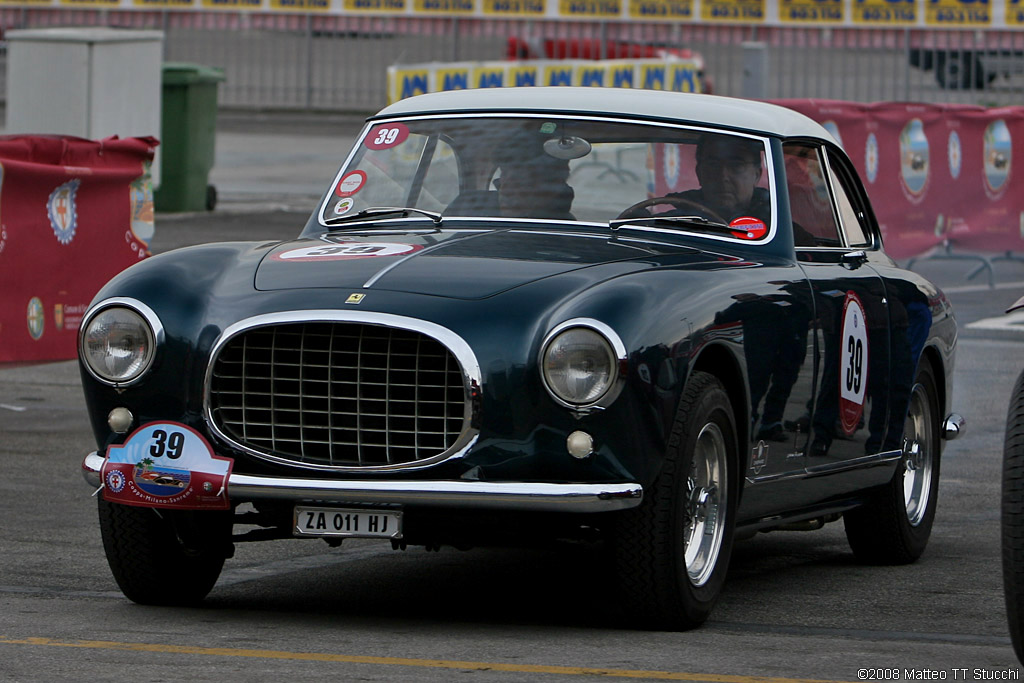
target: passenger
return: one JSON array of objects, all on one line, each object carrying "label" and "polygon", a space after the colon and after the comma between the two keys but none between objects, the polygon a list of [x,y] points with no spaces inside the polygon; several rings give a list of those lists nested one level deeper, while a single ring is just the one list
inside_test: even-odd
[{"label": "passenger", "polygon": [[501,173],[493,182],[498,192],[474,190],[466,191],[454,200],[445,211],[446,215],[471,216],[494,216],[564,220],[576,220],[570,210],[576,193],[567,182],[570,172],[567,160],[557,159],[543,152],[542,139],[524,138],[523,134],[518,134],[500,145],[494,159]]},{"label": "passenger", "polygon": [[501,176],[493,181],[497,188],[500,213],[503,217],[539,218],[565,220],[576,220],[570,211],[575,194],[573,189],[567,182],[570,172],[567,160],[562,160],[549,156],[541,148],[532,154],[507,153],[500,161]]}]

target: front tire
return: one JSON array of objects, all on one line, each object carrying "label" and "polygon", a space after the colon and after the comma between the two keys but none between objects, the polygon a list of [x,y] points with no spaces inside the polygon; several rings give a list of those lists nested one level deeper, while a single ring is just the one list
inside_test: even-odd
[{"label": "front tire", "polygon": [[688,383],[681,400],[660,473],[639,507],[618,516],[613,532],[616,570],[630,616],[643,627],[667,630],[685,630],[701,625],[708,617],[724,585],[732,549],[737,494],[736,465],[738,461],[737,431],[731,403],[720,381],[710,374],[696,371]]},{"label": "front tire", "polygon": [[231,553],[231,531],[232,517],[230,511],[220,512],[169,511],[111,503],[100,498],[98,502],[99,520],[104,549],[112,574],[125,596],[138,604],[172,606],[198,604],[209,593],[219,576],[225,560]]},{"label": "front tire", "polygon": [[908,413],[905,424],[904,439],[918,445],[918,455],[908,458],[903,458],[891,482],[865,505],[843,514],[847,539],[857,559],[868,564],[895,565],[912,563],[920,557],[928,543],[936,512],[941,452],[938,394],[932,369],[926,360],[922,360],[911,394]]},{"label": "front tire", "polygon": [[1002,479],[1001,523],[1002,562],[1005,599],[1010,636],[1018,660],[1024,663],[1024,643],[1021,638],[1024,633],[1024,371],[1018,377],[1009,405],[1005,437]]}]

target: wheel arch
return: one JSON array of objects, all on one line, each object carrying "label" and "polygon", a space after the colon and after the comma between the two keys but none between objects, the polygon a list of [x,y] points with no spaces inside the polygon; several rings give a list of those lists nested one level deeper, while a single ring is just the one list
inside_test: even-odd
[{"label": "wheel arch", "polygon": [[705,372],[714,376],[721,382],[727,394],[733,411],[736,427],[738,457],[736,478],[748,465],[750,436],[749,395],[744,372],[738,357],[722,344],[709,344],[698,355],[691,369],[691,374],[695,372]]},{"label": "wheel arch", "polygon": [[932,371],[936,387],[938,403],[940,407],[940,413],[939,418],[940,424],[949,408],[949,404],[947,401],[947,393],[948,389],[944,363],[940,351],[933,345],[926,345],[922,351],[921,356],[918,362],[918,368],[923,363],[928,363]]}]

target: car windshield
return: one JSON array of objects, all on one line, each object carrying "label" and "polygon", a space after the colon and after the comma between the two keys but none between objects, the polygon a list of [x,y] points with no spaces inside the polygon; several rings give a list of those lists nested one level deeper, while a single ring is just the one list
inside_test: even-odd
[{"label": "car windshield", "polygon": [[775,203],[768,144],[763,138],[685,126],[531,114],[518,116],[458,115],[419,117],[369,123],[347,164],[340,170],[320,211],[320,223],[332,229],[406,219],[451,223],[478,218],[610,224],[613,228],[626,224],[759,241],[771,239]]}]

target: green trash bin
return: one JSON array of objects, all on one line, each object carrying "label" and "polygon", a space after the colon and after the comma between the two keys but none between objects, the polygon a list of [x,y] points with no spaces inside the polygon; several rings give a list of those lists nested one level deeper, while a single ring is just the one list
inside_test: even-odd
[{"label": "green trash bin", "polygon": [[209,173],[214,163],[217,102],[217,86],[225,77],[222,69],[187,63],[164,63],[162,70],[162,88],[160,184],[154,194],[155,210],[163,212],[176,212],[213,210],[216,204],[216,189],[208,183]]}]

